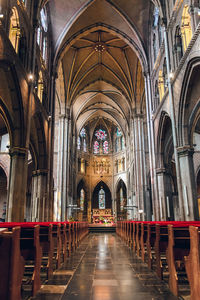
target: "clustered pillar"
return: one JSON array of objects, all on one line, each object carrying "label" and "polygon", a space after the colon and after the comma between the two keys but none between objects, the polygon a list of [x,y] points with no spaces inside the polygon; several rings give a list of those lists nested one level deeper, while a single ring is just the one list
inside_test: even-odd
[{"label": "clustered pillar", "polygon": [[15,147],[16,148],[11,149],[10,152],[11,161],[10,168],[10,176],[8,194],[8,202],[7,217],[7,221],[12,222],[17,222],[24,221],[26,202],[27,177],[28,161],[28,153],[27,149]]}]

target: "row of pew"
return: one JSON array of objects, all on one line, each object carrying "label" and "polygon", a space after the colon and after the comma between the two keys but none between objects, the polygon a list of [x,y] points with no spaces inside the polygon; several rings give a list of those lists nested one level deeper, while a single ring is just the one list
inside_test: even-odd
[{"label": "row of pew", "polygon": [[0,268],[1,272],[0,279],[0,300],[18,300],[22,299],[22,293],[23,287],[27,282],[31,288],[31,296],[33,296],[37,293],[41,286],[42,273],[45,279],[50,279],[55,269],[59,269],[61,266],[71,254],[79,245],[81,241],[88,233],[88,222],[28,222],[24,223],[6,222],[4,223],[0,223]]},{"label": "row of pew", "polygon": [[165,222],[152,222],[130,221],[119,221],[117,224],[116,232],[124,241],[142,260],[148,264],[149,269],[154,269],[160,279],[163,279],[165,271],[167,270],[169,287],[173,294],[176,296],[180,296],[180,284],[184,273],[189,284],[190,300],[200,300],[200,222],[196,221],[187,222],[177,222],[173,221]]}]

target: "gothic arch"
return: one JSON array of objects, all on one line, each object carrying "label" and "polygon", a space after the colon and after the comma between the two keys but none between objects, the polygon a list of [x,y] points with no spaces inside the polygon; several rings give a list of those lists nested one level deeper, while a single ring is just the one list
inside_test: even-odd
[{"label": "gothic arch", "polygon": [[110,208],[111,210],[112,206],[112,197],[111,192],[108,186],[104,181],[100,181],[96,186],[93,191],[92,196],[92,208],[99,208],[98,201],[98,193],[102,187],[105,192],[105,208]]},{"label": "gothic arch", "polygon": [[[19,84],[19,79],[14,65],[9,62],[4,60],[0,60],[0,75],[2,82],[2,87],[0,97],[0,112],[7,126],[8,131],[10,135],[10,142],[12,147],[18,146],[22,147],[25,146],[25,135],[24,114],[24,110],[21,91],[21,88]],[[26,94],[26,89],[24,89],[24,90]],[[1,57],[1,52],[0,55]]]},{"label": "gothic arch", "polygon": [[200,87],[200,80],[198,75],[200,71],[200,57],[196,57],[188,63],[187,69],[186,69],[181,91],[179,108],[178,117],[178,129],[179,145],[180,147],[186,145],[192,145],[192,128],[194,128],[195,121],[199,113],[199,108],[200,90],[199,85]]},{"label": "gothic arch", "polygon": [[164,144],[165,134],[169,124],[171,124],[171,121],[169,116],[164,110],[161,114],[159,123],[157,139],[156,140],[156,145],[157,161],[157,168],[161,168],[164,167]]}]

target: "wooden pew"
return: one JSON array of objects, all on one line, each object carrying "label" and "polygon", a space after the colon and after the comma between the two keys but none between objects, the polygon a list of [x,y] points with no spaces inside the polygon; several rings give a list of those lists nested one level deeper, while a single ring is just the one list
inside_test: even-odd
[{"label": "wooden pew", "polygon": [[17,300],[21,300],[21,284],[23,276],[24,270],[24,260],[21,255],[20,248],[20,227],[15,227],[11,231],[5,230],[0,232],[0,268],[1,272],[0,289],[0,299]]},{"label": "wooden pew", "polygon": [[72,252],[75,251],[76,247],[76,241],[75,243],[76,239],[75,226],[75,222],[71,222],[71,248]]},{"label": "wooden pew", "polygon": [[42,247],[42,258],[43,258],[47,256],[47,266],[46,264],[47,272],[47,278],[49,279],[53,274],[53,256],[54,250],[53,237],[52,228],[52,224],[40,223],[40,231],[39,235],[40,239],[40,243]]},{"label": "wooden pew", "polygon": [[193,300],[199,300],[200,298],[200,243],[199,245],[200,240],[199,235],[200,237],[200,228],[198,227],[191,226],[189,227],[190,237],[190,250],[189,255],[184,257],[187,276],[190,286],[190,299]]},{"label": "wooden pew", "polygon": [[[21,229],[20,234],[20,250],[21,256],[24,258],[26,265],[30,260],[34,262],[33,272],[31,277],[32,295],[35,295],[40,288],[41,284],[40,277],[40,272],[42,256],[42,248],[40,244],[39,235],[40,227],[39,225],[35,225],[28,223],[16,223],[12,222],[14,223],[4,223],[0,224],[0,227],[6,226],[11,232],[14,227],[16,227],[20,225]],[[26,274],[26,269],[25,267],[25,273],[23,274]]]},{"label": "wooden pew", "polygon": [[[179,266],[182,265],[182,269],[186,260],[187,262],[188,260],[187,266],[188,274],[188,278],[189,280],[191,274],[189,270],[190,270],[190,267],[189,258],[185,260],[184,257],[191,257],[189,256],[190,250],[190,236],[189,227],[190,225],[194,225],[198,227],[200,227],[200,222],[184,222],[184,225],[183,223],[171,225],[168,225],[168,245],[166,254],[167,258],[168,265],[169,271],[169,285],[170,289],[175,296],[178,296],[179,292],[178,284],[179,270]],[[191,253],[193,252],[192,250]]]},{"label": "wooden pew", "polygon": [[143,222],[141,225],[141,236],[140,240],[141,254],[141,258],[144,263],[145,261],[145,257],[147,253],[147,242],[148,228],[148,224],[147,222]]},{"label": "wooden pew", "polygon": [[72,244],[71,229],[71,224],[70,222],[66,222],[66,227],[67,243],[67,250],[68,258],[71,254],[72,250]]}]

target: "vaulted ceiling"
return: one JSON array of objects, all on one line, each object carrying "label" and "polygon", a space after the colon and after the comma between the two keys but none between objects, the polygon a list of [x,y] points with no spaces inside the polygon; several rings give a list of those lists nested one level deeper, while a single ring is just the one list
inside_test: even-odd
[{"label": "vaulted ceiling", "polygon": [[74,120],[78,131],[88,122],[96,118],[101,118],[108,119],[112,122],[121,127],[124,132],[129,126],[131,114],[135,110],[140,113],[144,105],[145,99],[144,82],[143,73],[148,65],[148,57],[147,57],[149,21],[151,2],[150,0],[95,0],[91,1],[75,0],[71,1],[61,0],[48,0],[52,28],[53,44],[55,57],[54,61],[55,67],[62,69],[62,79],[64,83],[63,100],[66,106],[71,108]]}]

